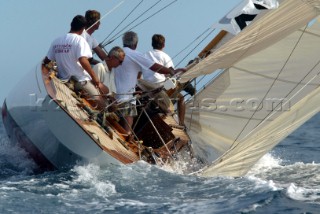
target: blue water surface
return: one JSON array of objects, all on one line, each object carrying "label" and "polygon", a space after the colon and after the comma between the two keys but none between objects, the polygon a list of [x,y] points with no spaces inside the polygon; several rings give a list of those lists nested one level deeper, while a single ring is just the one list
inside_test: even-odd
[{"label": "blue water surface", "polygon": [[237,179],[226,177],[203,178],[192,175],[181,174],[179,169],[164,169],[141,162],[132,165],[112,166],[102,168],[96,165],[78,165],[67,171],[57,171],[41,173],[33,173],[36,166],[22,149],[11,144],[7,138],[1,119],[0,129],[0,213],[291,213],[320,213],[320,141],[319,137],[320,115],[318,114],[286,139],[268,154],[264,156],[256,166],[245,176]]}]

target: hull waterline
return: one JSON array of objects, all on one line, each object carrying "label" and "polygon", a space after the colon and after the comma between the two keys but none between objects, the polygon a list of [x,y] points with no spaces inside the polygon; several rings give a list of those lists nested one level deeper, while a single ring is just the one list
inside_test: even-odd
[{"label": "hull waterline", "polygon": [[[9,95],[3,105],[2,112],[3,122],[7,133],[11,141],[27,151],[30,156],[39,166],[43,170],[50,170],[66,168],[73,166],[77,163],[82,162],[97,162],[102,165],[107,164],[118,164],[119,162],[106,153],[79,127],[75,121],[71,118],[48,96],[42,80],[37,78],[40,75],[33,75],[40,73],[40,65],[37,68],[26,75],[18,85]],[[57,130],[52,130],[51,127],[60,127],[65,132],[57,134]]]}]

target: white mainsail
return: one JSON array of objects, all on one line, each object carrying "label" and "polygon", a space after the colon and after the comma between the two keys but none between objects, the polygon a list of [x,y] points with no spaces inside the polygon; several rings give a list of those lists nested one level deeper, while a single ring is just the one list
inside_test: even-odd
[{"label": "white mainsail", "polygon": [[320,48],[320,27],[319,20],[312,24],[307,24],[320,14],[320,0],[282,0],[278,9],[270,11],[259,18],[244,30],[211,54],[183,75],[183,80],[187,80],[201,75],[211,73],[218,69],[226,69],[223,73],[196,96],[188,109],[186,120],[196,153],[206,161],[212,164],[200,173],[204,176],[224,175],[229,176],[242,176],[267,152],[320,110],[320,90],[319,86],[320,60],[319,52]]}]

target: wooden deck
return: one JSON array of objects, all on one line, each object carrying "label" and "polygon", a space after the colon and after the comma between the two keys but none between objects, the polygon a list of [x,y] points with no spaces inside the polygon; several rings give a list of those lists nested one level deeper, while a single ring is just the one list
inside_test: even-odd
[{"label": "wooden deck", "polygon": [[[179,149],[190,140],[185,131],[179,127],[179,126],[172,116],[156,117],[161,119],[160,123],[157,123],[157,129],[163,130],[161,134],[165,139],[166,146],[162,144],[150,150],[150,145],[145,147],[143,141],[135,141],[135,140],[127,142],[122,134],[124,131],[122,127],[118,124],[117,117],[107,117],[106,122],[107,128],[102,127],[96,120],[93,120],[89,113],[83,107],[89,104],[83,98],[79,98],[73,91],[57,78],[48,71],[48,69],[43,66],[42,70],[44,82],[49,96],[65,111],[66,115],[72,118],[91,138],[101,149],[116,159],[125,164],[132,163],[140,160],[141,155],[146,155],[150,157],[142,157],[141,159],[150,160],[151,155],[150,151],[156,152],[159,156],[172,155],[168,153],[168,147],[171,147],[169,149],[177,144],[181,145]],[[142,133],[149,139],[147,135],[150,135],[150,131],[146,131]],[[168,128],[163,129],[164,126]],[[153,137],[149,136],[151,140]]]}]

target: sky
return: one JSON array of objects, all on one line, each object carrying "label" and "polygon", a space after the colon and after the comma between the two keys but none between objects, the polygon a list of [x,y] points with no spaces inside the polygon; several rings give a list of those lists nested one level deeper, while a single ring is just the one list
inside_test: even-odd
[{"label": "sky", "polygon": [[[178,67],[184,67],[188,61],[196,57],[196,56],[214,36],[217,31],[215,31],[205,39],[201,35],[205,32],[211,32],[211,26],[242,1],[240,0],[145,0],[97,0],[93,1],[83,0],[56,0],[52,1],[36,0],[0,0],[0,14],[2,26],[0,43],[1,51],[0,63],[1,67],[0,90],[0,100],[1,104],[12,88],[16,86],[23,76],[27,75],[45,56],[51,43],[55,38],[67,33],[70,29],[70,24],[73,17],[79,14],[84,15],[86,10],[93,9],[100,11],[101,15],[105,16],[101,21],[100,29],[93,34],[98,42],[102,42],[111,34],[110,39],[115,35],[119,35],[110,45],[106,46],[106,50],[110,50],[113,46],[122,46],[121,34],[128,30],[135,31],[139,37],[139,41],[137,50],[143,53],[151,49],[151,38],[153,34],[158,33],[163,34],[166,38],[166,46],[164,51],[173,57],[174,64]],[[157,4],[145,14],[143,13],[154,4]],[[154,16],[151,16],[159,10],[162,10]],[[136,19],[136,21],[131,24],[129,23]],[[139,3],[139,5],[133,12],[133,10]],[[170,6],[163,8],[170,3]]]}]

